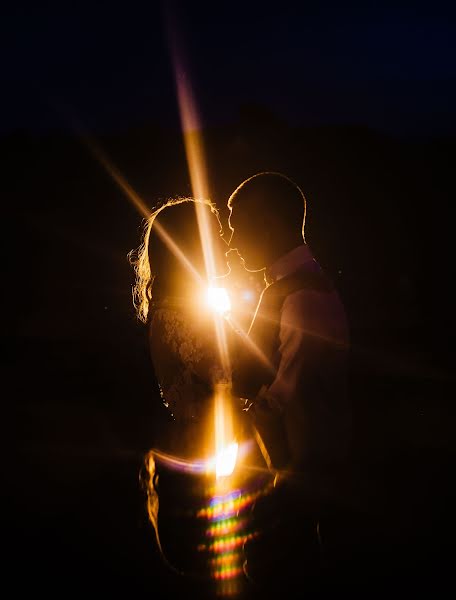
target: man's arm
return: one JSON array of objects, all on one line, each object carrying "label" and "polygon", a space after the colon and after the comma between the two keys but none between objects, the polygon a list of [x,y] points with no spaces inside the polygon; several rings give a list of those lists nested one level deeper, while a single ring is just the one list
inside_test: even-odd
[{"label": "man's arm", "polygon": [[238,328],[231,321],[230,340],[230,353],[233,370],[233,391],[237,396],[251,400],[257,395],[264,384],[272,381],[275,376],[275,370],[268,351],[271,344],[271,338],[277,333],[265,316],[268,305],[267,295],[263,291],[258,303],[248,331]]},{"label": "man's arm", "polygon": [[303,346],[305,342],[304,330],[294,315],[284,307],[278,329],[277,351],[278,355],[278,366],[273,377],[268,385],[263,385],[254,399],[250,410],[253,423],[269,454],[274,468],[281,469],[289,465],[292,457],[286,415],[287,411],[295,396],[299,378],[303,368]]}]

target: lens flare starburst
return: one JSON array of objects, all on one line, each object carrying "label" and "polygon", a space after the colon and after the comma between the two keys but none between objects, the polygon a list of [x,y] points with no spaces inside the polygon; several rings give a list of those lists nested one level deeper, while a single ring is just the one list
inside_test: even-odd
[{"label": "lens flare starburst", "polygon": [[222,287],[218,287],[210,286],[207,290],[207,296],[206,298],[208,306],[219,314],[224,315],[229,313],[231,309],[231,302],[228,293],[226,289]]}]

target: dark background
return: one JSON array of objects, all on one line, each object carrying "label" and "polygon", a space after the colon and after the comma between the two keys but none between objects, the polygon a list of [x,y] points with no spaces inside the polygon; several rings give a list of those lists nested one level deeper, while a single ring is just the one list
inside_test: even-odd
[{"label": "dark background", "polygon": [[149,208],[168,196],[191,194],[169,48],[170,36],[179,43],[182,72],[191,84],[200,118],[211,192],[223,215],[228,194],[245,178],[260,170],[282,170],[301,186],[308,200],[307,242],[337,283],[347,307],[352,329],[354,360],[352,392],[355,412],[356,507],[340,526],[343,551],[334,572],[354,572],[370,595],[381,584],[434,592],[451,582],[454,490],[455,422],[452,358],[454,310],[451,207],[455,194],[454,172],[456,123],[455,14],[439,4],[393,3],[321,4],[309,7],[230,2],[211,6],[169,4],[166,14],[158,3],[70,3],[4,6],[1,17],[2,98],[0,115],[5,282],[4,291],[4,434],[7,478],[2,487],[7,506],[2,523],[9,575],[17,591],[44,591],[53,595],[86,589],[106,593],[123,590],[133,596],[175,584],[159,563],[137,478],[142,459],[160,425],[160,410],[143,327],[135,318],[131,295],[134,274],[126,256],[140,241],[142,216],[89,150],[88,137],[100,147]]}]

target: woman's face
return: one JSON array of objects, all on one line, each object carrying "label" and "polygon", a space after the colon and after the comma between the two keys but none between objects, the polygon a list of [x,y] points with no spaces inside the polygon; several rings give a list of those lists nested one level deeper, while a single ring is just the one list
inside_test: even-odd
[{"label": "woman's face", "polygon": [[226,254],[230,249],[228,244],[222,236],[221,226],[216,216],[217,215],[211,215],[211,233],[212,251],[214,259],[214,268],[216,277],[220,277],[225,275],[228,273],[229,269],[227,261]]}]

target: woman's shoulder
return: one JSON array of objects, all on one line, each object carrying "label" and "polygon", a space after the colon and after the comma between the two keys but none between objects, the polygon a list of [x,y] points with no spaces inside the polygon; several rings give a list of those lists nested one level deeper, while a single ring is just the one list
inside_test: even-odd
[{"label": "woman's shoulder", "polygon": [[149,324],[161,322],[161,323],[174,322],[184,323],[187,327],[200,328],[209,324],[209,320],[201,312],[196,309],[195,305],[184,298],[179,298],[169,297],[151,304],[149,315]]},{"label": "woman's shoulder", "polygon": [[173,298],[167,298],[152,305],[149,317],[150,330],[152,331],[157,328],[165,328],[175,330],[174,333],[180,337],[185,336],[198,336],[196,337],[206,336],[213,337],[215,330],[214,320],[209,312],[201,309],[201,306],[194,302],[185,301],[185,299]]},{"label": "woman's shoulder", "polygon": [[192,415],[200,399],[210,396],[214,382],[220,379],[222,373],[214,323],[213,319],[200,315],[192,308],[169,302],[155,307],[150,323],[149,340],[151,356],[164,399],[177,418],[179,413]]},{"label": "woman's shoulder", "polygon": [[204,322],[185,306],[170,303],[155,307],[149,326],[149,334],[152,348],[175,354],[184,364],[191,364],[197,362],[203,358],[202,354],[206,351],[213,336],[208,323]]}]

